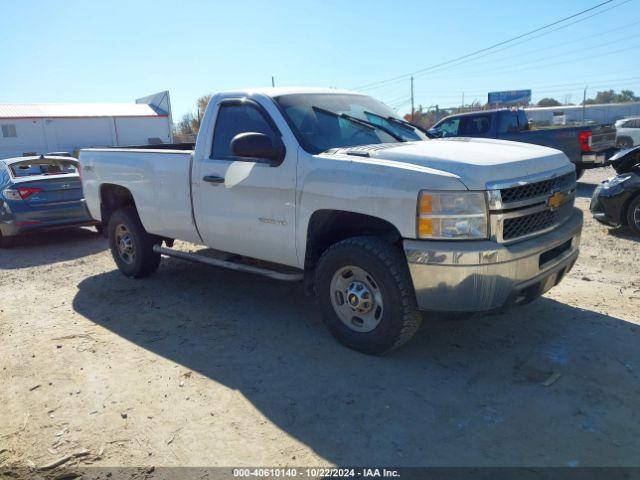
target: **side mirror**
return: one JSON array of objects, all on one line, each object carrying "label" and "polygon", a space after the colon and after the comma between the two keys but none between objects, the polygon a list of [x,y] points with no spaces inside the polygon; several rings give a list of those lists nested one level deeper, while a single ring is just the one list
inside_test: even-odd
[{"label": "side mirror", "polygon": [[237,135],[230,141],[230,149],[233,156],[267,161],[273,164],[279,164],[284,158],[285,150],[283,145],[274,145],[270,137],[264,134],[255,132],[245,132]]},{"label": "side mirror", "polygon": [[432,128],[428,130],[428,133],[434,138],[438,138],[443,136],[442,133],[443,132],[436,128]]}]

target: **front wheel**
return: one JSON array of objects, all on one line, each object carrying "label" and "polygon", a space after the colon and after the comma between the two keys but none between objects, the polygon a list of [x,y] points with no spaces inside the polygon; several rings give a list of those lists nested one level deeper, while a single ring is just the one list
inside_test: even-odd
[{"label": "front wheel", "polygon": [[640,194],[631,201],[627,210],[627,223],[629,227],[636,235],[640,236]]},{"label": "front wheel", "polygon": [[136,278],[147,276],[156,271],[159,265],[161,258],[160,254],[153,251],[154,245],[159,244],[160,239],[146,232],[140,220],[136,210],[132,207],[127,207],[113,213],[109,222],[108,232],[109,242],[112,255],[120,271],[126,276]]},{"label": "front wheel", "polygon": [[319,304],[326,324],[332,334],[347,347],[369,354],[382,354],[400,346],[409,340],[420,327],[421,315],[417,307],[415,295],[406,260],[400,248],[375,237],[351,237],[335,244],[322,255],[316,270],[316,284]]}]

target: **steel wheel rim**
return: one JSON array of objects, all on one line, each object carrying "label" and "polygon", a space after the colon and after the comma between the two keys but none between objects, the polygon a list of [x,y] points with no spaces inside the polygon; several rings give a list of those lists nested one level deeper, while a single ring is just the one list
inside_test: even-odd
[{"label": "steel wheel rim", "polygon": [[332,278],[330,286],[330,295],[333,308],[340,320],[349,328],[357,332],[370,332],[378,326],[383,317],[383,302],[382,293],[378,283],[373,276],[360,267],[352,266],[345,266],[336,271]]},{"label": "steel wheel rim", "polygon": [[638,205],[634,210],[633,215],[633,219],[636,226],[636,227],[640,228],[640,205]]},{"label": "steel wheel rim", "polygon": [[135,246],[132,234],[124,224],[118,224],[115,230],[115,241],[118,254],[121,260],[125,263],[130,265],[134,263],[135,259]]}]

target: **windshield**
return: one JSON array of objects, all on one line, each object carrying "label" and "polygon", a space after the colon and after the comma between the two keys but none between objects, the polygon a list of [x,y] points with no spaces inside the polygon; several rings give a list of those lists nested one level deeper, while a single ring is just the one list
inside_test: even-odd
[{"label": "windshield", "polygon": [[356,146],[360,145],[422,140],[428,139],[426,135],[397,116],[397,114],[380,102],[368,96],[347,94],[292,94],[275,97],[289,125],[305,150],[315,154],[332,148]]}]

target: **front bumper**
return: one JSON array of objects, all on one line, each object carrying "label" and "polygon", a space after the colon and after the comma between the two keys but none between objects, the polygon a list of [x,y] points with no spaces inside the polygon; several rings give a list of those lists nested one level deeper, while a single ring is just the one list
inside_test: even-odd
[{"label": "front bumper", "polygon": [[468,242],[404,240],[404,248],[415,290],[418,305],[421,310],[448,312],[479,312],[497,310],[508,305],[532,300],[559,283],[565,273],[569,271],[578,257],[583,217],[581,210],[575,209],[570,218],[557,229],[532,239],[508,245],[487,240]]},{"label": "front bumper", "polygon": [[626,191],[622,184],[611,188],[605,188],[602,183],[595,188],[590,204],[590,210],[594,219],[604,225],[612,227],[620,227],[624,222],[624,208],[625,204],[630,197],[630,193]]}]

